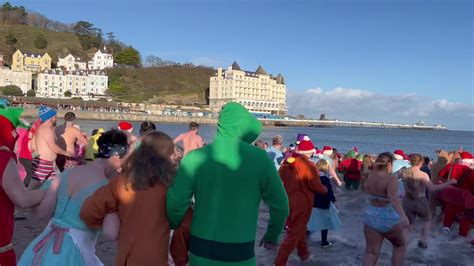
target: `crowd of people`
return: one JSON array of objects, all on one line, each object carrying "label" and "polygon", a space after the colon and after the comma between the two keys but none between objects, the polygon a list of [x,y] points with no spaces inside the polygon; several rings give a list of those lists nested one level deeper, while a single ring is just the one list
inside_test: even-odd
[{"label": "crowd of people", "polygon": [[[168,265],[170,256],[175,265],[256,265],[255,250],[257,223],[262,201],[268,207],[270,216],[265,234],[256,244],[277,252],[273,265],[286,265],[291,254],[296,249],[301,262],[311,262],[315,258],[308,250],[308,239],[315,241],[320,237],[321,248],[330,248],[337,243],[329,240],[329,232],[345,226],[339,219],[336,195],[356,190],[367,196],[367,207],[362,211],[366,249],[363,265],[376,265],[383,239],[388,239],[393,246],[392,265],[403,265],[407,244],[417,217],[423,222],[418,244],[419,249],[427,248],[431,224],[438,219],[435,214],[442,212],[443,233],[450,234],[453,223],[459,222],[459,236],[467,237],[474,222],[474,159],[468,151],[438,151],[438,158],[435,162],[417,153],[407,155],[401,150],[373,155],[361,154],[356,146],[343,155],[335,148],[328,146],[318,149],[307,134],[298,134],[288,147],[284,147],[282,136],[274,136],[271,147],[258,138],[262,130],[262,124],[239,103],[228,103],[220,111],[215,138],[207,145],[199,135],[199,124],[192,122],[188,131],[173,139],[148,121],[142,123],[136,136],[132,123],[121,121],[112,129],[95,128],[89,136],[79,128],[74,112],[66,112],[63,125],[57,125],[57,111],[53,108],[41,105],[37,120],[31,125],[21,118],[22,109],[5,106],[0,109],[0,259],[0,265],[103,265],[96,255],[96,243],[99,233],[117,244],[116,265]],[[43,232],[34,239],[17,259],[13,240],[15,208],[34,208],[36,216],[50,220]]]}]

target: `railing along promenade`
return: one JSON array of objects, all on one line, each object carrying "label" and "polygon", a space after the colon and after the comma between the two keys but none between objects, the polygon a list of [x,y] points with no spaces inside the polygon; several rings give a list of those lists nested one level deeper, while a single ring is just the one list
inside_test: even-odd
[{"label": "railing along promenade", "polygon": [[407,124],[396,123],[374,122],[347,121],[331,120],[311,120],[307,119],[303,120],[295,119],[259,119],[264,125],[271,126],[290,126],[313,127],[351,127],[374,128],[390,128],[405,129],[428,130],[447,130],[447,128],[443,126],[438,125],[434,126],[425,125]]}]

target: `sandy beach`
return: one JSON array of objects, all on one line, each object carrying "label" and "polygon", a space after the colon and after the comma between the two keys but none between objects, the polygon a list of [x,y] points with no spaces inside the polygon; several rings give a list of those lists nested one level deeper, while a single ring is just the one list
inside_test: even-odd
[{"label": "sandy beach", "polygon": [[[337,231],[329,231],[329,240],[337,242],[332,246],[323,250],[320,246],[320,233],[314,234],[309,242],[310,251],[314,256],[314,261],[308,265],[361,265],[364,254],[365,243],[362,228],[362,214],[365,203],[364,193],[358,192],[340,192],[336,194],[338,210],[344,227]],[[453,228],[452,235],[446,236],[440,234],[440,225],[435,225],[429,243],[428,249],[424,250],[416,247],[420,224],[416,223],[415,233],[412,234],[406,257],[406,265],[472,265],[474,261],[474,248],[464,239],[457,236],[457,226]],[[16,222],[14,241],[15,249],[19,257],[30,241],[42,231],[47,223],[47,220],[38,220],[31,210],[22,210],[21,214],[27,218]],[[103,241],[100,237],[97,246],[97,254],[105,265],[114,265],[115,243]],[[256,246],[257,265],[271,265],[276,253]],[[262,236],[265,231],[269,215],[267,210],[262,204],[257,230],[257,242]],[[378,265],[390,265],[391,247],[388,242],[384,242]],[[294,252],[287,265],[302,265]],[[472,231],[469,240],[474,236]]]}]

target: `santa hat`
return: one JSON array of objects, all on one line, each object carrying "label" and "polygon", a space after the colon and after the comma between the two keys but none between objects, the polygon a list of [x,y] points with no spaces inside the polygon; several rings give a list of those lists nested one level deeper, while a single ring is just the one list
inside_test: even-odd
[{"label": "santa hat", "polygon": [[308,136],[305,136],[299,143],[296,148],[296,152],[301,154],[302,153],[313,153],[315,152],[315,148],[314,145]]},{"label": "santa hat", "polygon": [[461,159],[463,163],[473,164],[474,162],[474,158],[472,154],[468,152],[464,151],[461,154]]},{"label": "santa hat", "polygon": [[323,149],[322,153],[325,155],[330,155],[334,152],[333,151],[332,147],[328,146],[324,146]]},{"label": "santa hat", "polygon": [[305,137],[308,137],[308,135],[303,133],[298,133],[296,141],[297,146]]},{"label": "santa hat", "polygon": [[394,158],[397,160],[405,160],[407,157],[403,150],[398,149],[400,150],[395,150],[394,153]]},{"label": "santa hat", "polygon": [[133,130],[133,125],[130,123],[126,121],[121,121],[118,125],[118,129],[123,131],[127,131],[131,133]]}]

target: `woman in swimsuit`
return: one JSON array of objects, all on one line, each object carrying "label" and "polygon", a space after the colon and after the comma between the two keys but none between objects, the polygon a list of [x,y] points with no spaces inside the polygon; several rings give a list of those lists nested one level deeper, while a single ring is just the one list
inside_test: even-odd
[{"label": "woman in swimsuit", "polygon": [[431,224],[431,214],[427,198],[425,193],[427,189],[431,192],[435,192],[446,188],[453,184],[457,183],[456,179],[451,179],[447,182],[435,185],[431,183],[429,176],[421,170],[424,160],[421,154],[410,154],[410,162],[412,166],[403,172],[402,177],[403,182],[406,193],[402,201],[402,205],[409,219],[410,224],[414,223],[416,217],[419,217],[423,221],[423,225],[420,238],[418,242],[418,247],[423,248],[427,248],[427,237]]},{"label": "woman in swimsuit", "polygon": [[366,250],[363,265],[376,265],[383,240],[386,238],[393,244],[392,265],[403,265],[406,246],[404,230],[408,227],[409,223],[408,219],[402,207],[398,194],[398,184],[397,177],[389,174],[392,170],[392,165],[394,158],[391,153],[386,152],[379,155],[376,160],[374,169],[369,175],[364,185],[364,189],[369,195],[369,202],[363,216],[364,226],[364,233],[366,241]]}]

